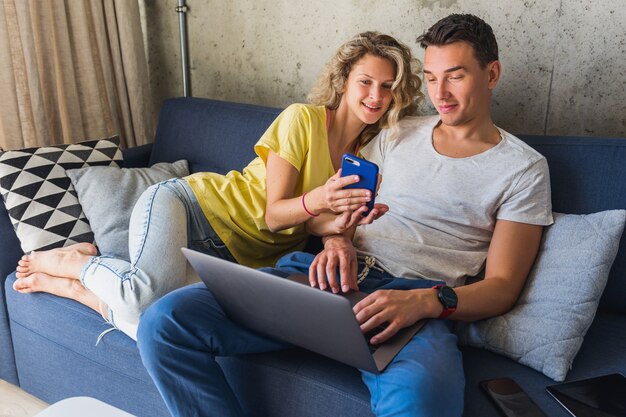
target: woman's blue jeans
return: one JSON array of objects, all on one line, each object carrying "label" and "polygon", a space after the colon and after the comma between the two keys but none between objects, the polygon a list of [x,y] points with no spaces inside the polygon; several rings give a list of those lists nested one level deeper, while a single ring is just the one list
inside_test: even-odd
[{"label": "woman's blue jeans", "polygon": [[184,179],[171,179],[155,184],[144,191],[134,206],[129,226],[129,250],[130,260],[118,259],[106,255],[93,257],[82,269],[80,278],[83,285],[96,295],[107,307],[107,317],[111,324],[131,337],[135,338],[140,315],[150,304],[168,292],[200,280],[191,268],[187,269],[187,261],[179,248],[187,247],[229,260],[235,261],[229,251],[209,223],[191,189]]},{"label": "woman's blue jeans", "polygon": [[[209,290],[202,284],[195,284],[172,292],[153,304],[143,315],[138,329],[138,344],[143,362],[164,399],[169,411],[175,416],[245,416],[244,412],[214,357],[273,351],[291,346],[253,332],[229,320]],[[383,372],[377,375],[361,370],[363,381],[370,391],[372,409],[377,416],[462,416],[464,400],[464,378],[461,354],[457,347],[457,337],[452,333],[450,323],[440,320],[431,320],[399,353]],[[359,285],[362,291],[370,292],[379,289],[398,289],[429,288],[439,282],[428,280],[413,280],[398,278],[377,270],[370,270],[368,277]],[[283,276],[295,271],[308,274],[308,266],[313,258],[310,254],[294,253],[280,260],[276,269],[267,269],[268,272]]]}]

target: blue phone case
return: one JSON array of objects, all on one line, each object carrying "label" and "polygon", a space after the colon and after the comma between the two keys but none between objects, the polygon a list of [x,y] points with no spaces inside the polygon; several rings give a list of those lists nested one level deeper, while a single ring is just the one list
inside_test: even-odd
[{"label": "blue phone case", "polygon": [[353,175],[358,175],[360,179],[357,183],[349,185],[343,188],[352,188],[369,189],[372,193],[372,198],[367,205],[368,209],[363,215],[367,215],[374,207],[379,168],[375,163],[363,159],[350,154],[344,154],[342,158],[342,177]]}]

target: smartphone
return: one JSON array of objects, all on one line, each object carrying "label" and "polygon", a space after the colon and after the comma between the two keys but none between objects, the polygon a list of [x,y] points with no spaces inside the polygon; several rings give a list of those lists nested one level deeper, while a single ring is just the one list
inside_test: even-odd
[{"label": "smartphone", "polygon": [[564,407],[574,416],[579,417],[615,417],[626,416],[626,376],[616,373],[591,378],[567,382],[548,386],[546,390]]},{"label": "smartphone", "polygon": [[371,191],[372,197],[367,206],[367,211],[362,215],[367,216],[373,208],[377,188],[379,168],[375,163],[366,160],[350,154],[344,154],[342,158],[342,177],[353,175],[358,175],[360,179],[359,182],[349,185],[343,188],[350,188],[367,189]]},{"label": "smartphone", "polygon": [[545,413],[540,409],[515,381],[511,378],[500,378],[481,381],[480,385],[501,412],[503,416],[510,417],[547,417]]}]

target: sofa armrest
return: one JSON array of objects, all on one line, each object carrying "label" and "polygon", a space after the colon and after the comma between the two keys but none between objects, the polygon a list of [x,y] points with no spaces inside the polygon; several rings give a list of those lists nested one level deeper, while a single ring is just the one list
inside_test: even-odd
[{"label": "sofa armrest", "polygon": [[9,324],[6,302],[5,291],[5,283],[7,276],[15,270],[18,261],[22,255],[21,247],[10,220],[3,201],[0,198],[0,378],[14,384],[19,384],[15,362],[13,347]]},{"label": "sofa armrest", "polygon": [[125,168],[133,168],[148,167],[153,146],[150,142],[150,144],[143,145],[136,147],[125,149],[123,151],[123,157],[124,161],[123,166]]},{"label": "sofa armrest", "polygon": [[15,270],[18,261],[23,254],[20,244],[13,227],[4,204],[0,198],[0,278],[0,282],[4,283],[5,277]]}]

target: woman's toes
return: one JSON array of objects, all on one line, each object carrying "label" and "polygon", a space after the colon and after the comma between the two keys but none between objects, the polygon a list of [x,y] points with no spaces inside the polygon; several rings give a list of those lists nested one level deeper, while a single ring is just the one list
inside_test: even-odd
[{"label": "woman's toes", "polygon": [[45,274],[39,273],[32,273],[25,277],[17,279],[13,285],[14,289],[22,293],[29,293],[36,292],[45,291],[50,282],[51,277]]},{"label": "woman's toes", "polygon": [[14,290],[15,290],[22,293],[26,293],[31,292],[30,289],[31,279],[30,281],[27,277],[25,278],[19,278],[14,282],[13,286]]},{"label": "woman's toes", "polygon": [[30,272],[30,270],[28,262],[25,262],[20,260],[19,262],[18,260],[18,265],[16,268],[17,273],[16,274],[17,278],[22,278],[27,276]]}]

